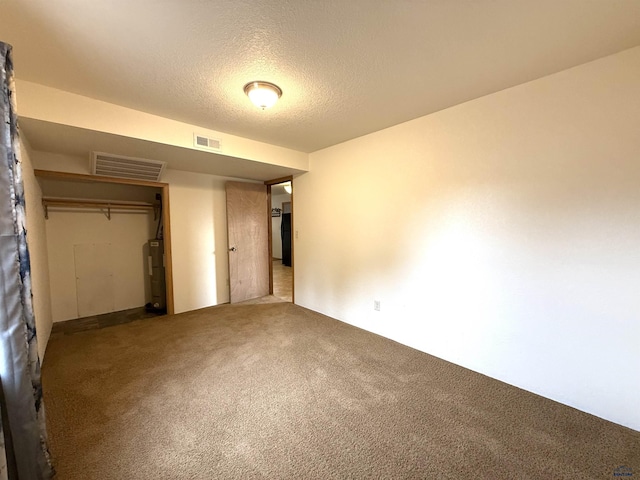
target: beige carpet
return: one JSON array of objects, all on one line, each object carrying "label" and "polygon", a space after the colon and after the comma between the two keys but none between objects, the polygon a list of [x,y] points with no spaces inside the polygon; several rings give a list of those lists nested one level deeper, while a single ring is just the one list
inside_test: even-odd
[{"label": "beige carpet", "polygon": [[616,468],[625,465],[640,477],[640,433],[569,408],[288,303],[269,303],[216,307],[180,315],[155,318],[56,338],[50,343],[43,369],[43,377],[51,447],[59,480],[268,478],[323,479],[331,478],[572,479],[611,479]]}]

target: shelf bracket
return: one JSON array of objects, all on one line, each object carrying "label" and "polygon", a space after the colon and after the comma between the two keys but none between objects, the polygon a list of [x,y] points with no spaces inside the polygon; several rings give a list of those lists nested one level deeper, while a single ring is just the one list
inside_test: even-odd
[{"label": "shelf bracket", "polygon": [[107,205],[106,211],[103,209],[102,208],[100,209],[102,213],[106,216],[108,220],[111,220],[111,205]]}]

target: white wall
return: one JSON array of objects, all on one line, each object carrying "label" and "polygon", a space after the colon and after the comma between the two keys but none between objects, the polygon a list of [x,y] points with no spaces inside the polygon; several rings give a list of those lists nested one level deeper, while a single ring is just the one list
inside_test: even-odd
[{"label": "white wall", "polygon": [[163,178],[169,185],[170,194],[173,270],[175,313],[183,312],[229,302],[228,269],[228,250],[225,183],[230,179],[223,177],[172,170],[167,170]]},{"label": "white wall", "polygon": [[[296,303],[377,333],[471,369],[640,431],[640,294],[640,87],[640,47],[627,51],[310,154],[310,172],[296,178]],[[381,312],[373,311],[374,299],[381,301]]]},{"label": "white wall", "polygon": [[27,239],[30,257],[33,300],[39,355],[42,362],[52,327],[52,318],[49,283],[48,257],[46,243],[46,233],[44,215],[42,204],[42,193],[33,173],[31,158],[32,152],[24,135],[20,141],[20,145],[23,179],[25,193],[27,232]]},{"label": "white wall", "polygon": [[54,322],[62,321],[78,318],[83,315],[78,309],[78,294],[76,282],[76,269],[74,245],[110,244],[111,268],[113,279],[113,291],[105,288],[104,296],[112,298],[111,306],[98,313],[105,313],[109,311],[119,311],[144,306],[150,299],[146,248],[147,241],[155,236],[156,223],[151,212],[112,212],[110,221],[102,212],[91,210],[56,210],[50,206],[49,219],[45,221],[51,285],[51,303]]},{"label": "white wall", "polygon": [[38,169],[56,171],[80,174],[90,174],[90,159],[76,156],[39,151],[36,150],[32,152],[33,168]]},{"label": "white wall", "polygon": [[[272,257],[280,259],[282,258],[282,249],[281,226],[282,217],[272,217]],[[281,195],[276,195],[271,197],[271,204],[272,208],[278,208],[282,209],[282,203],[291,201],[291,194],[283,194]]]}]

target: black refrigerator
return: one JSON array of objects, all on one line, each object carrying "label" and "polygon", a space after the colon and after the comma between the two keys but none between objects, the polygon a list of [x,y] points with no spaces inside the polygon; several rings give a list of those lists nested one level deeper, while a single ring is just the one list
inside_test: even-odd
[{"label": "black refrigerator", "polygon": [[281,228],[282,250],[282,261],[283,265],[291,267],[291,213],[283,213],[281,219]]}]

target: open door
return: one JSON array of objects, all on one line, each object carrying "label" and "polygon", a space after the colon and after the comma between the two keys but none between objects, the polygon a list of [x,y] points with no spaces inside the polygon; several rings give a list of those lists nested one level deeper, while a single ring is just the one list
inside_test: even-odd
[{"label": "open door", "polygon": [[269,295],[270,283],[270,266],[271,256],[269,250],[269,232],[267,202],[267,187],[262,184],[258,184],[238,182],[226,182],[228,242],[229,252],[230,303],[236,303],[251,299]]}]

